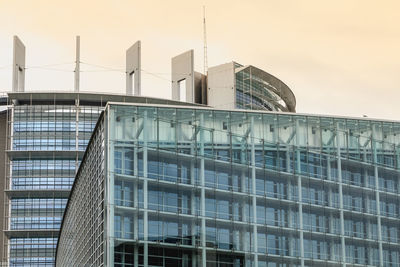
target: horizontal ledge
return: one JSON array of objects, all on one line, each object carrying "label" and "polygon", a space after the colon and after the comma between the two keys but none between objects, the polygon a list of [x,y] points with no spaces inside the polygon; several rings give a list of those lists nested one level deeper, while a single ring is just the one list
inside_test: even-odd
[{"label": "horizontal ledge", "polygon": [[70,190],[62,189],[54,189],[56,190],[50,189],[44,189],[46,190],[40,189],[35,189],[33,190],[5,190],[6,193],[9,197],[14,198],[28,197],[29,198],[36,198],[51,197],[68,198],[70,194]]},{"label": "horizontal ledge", "polygon": [[36,151],[18,150],[6,150],[6,152],[10,160],[15,159],[23,159],[36,158],[34,159],[43,158],[51,158],[62,159],[69,158],[74,159],[77,157],[81,160],[84,154],[84,151],[79,151],[73,150],[69,151],[55,150],[47,150],[49,151],[41,150]]},{"label": "horizontal ledge", "polygon": [[33,229],[29,230],[4,230],[4,232],[8,238],[22,237],[25,238],[46,237],[58,237],[59,235],[59,229]]}]

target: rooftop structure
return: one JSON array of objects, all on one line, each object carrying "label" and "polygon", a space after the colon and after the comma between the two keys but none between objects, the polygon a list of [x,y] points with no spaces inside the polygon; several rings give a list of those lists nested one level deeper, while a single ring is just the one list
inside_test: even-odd
[{"label": "rooftop structure", "polygon": [[290,88],[282,81],[270,74],[260,69],[250,65],[244,66],[234,62],[223,64],[209,68],[206,75],[194,71],[194,54],[192,49],[186,52],[173,58],[171,63],[172,79],[172,99],[186,102],[206,104],[212,107],[223,109],[244,109],[274,111],[295,112],[296,104],[296,99]]}]

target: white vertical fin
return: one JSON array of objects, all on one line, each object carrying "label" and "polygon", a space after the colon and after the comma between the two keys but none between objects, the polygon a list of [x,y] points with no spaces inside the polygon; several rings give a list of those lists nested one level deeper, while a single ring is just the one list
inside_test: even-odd
[{"label": "white vertical fin", "polygon": [[132,95],[141,96],[141,41],[137,41],[136,43],[129,48],[126,52],[126,95]]},{"label": "white vertical fin", "polygon": [[25,64],[26,52],[25,47],[21,40],[16,36],[14,36],[13,41],[13,62],[12,91],[15,92],[24,92],[25,90]]}]

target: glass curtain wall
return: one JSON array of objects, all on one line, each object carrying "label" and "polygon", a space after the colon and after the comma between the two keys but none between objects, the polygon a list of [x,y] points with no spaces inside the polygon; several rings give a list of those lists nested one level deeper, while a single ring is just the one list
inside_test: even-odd
[{"label": "glass curtain wall", "polygon": [[12,114],[8,123],[9,131],[8,150],[7,193],[9,200],[6,204],[8,212],[5,219],[7,224],[6,234],[10,238],[6,246],[9,266],[54,266],[54,255],[60,226],[64,210],[73,181],[82,156],[102,108],[91,106],[82,106],[77,105],[13,105],[8,112]]},{"label": "glass curtain wall", "polygon": [[[106,250],[104,256],[106,266],[347,266],[400,266],[400,157],[399,153],[400,135],[400,123],[391,122],[257,112],[248,112],[148,106],[109,105],[104,118],[106,156],[105,189],[105,222]],[[64,262],[78,245],[66,246],[68,232],[62,229],[57,259]],[[73,225],[79,209],[67,208],[64,224]],[[79,236],[83,226],[74,233]]]}]

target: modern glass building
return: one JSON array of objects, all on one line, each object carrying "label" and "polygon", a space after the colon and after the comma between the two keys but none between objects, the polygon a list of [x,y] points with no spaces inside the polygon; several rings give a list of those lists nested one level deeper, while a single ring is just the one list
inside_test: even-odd
[{"label": "modern glass building", "polygon": [[1,169],[5,173],[4,184],[4,215],[2,219],[5,237],[2,247],[3,262],[8,266],[54,266],[54,256],[63,214],[73,182],[81,160],[95,125],[107,101],[117,101],[143,103],[156,103],[186,105],[182,103],[152,98],[110,94],[50,92],[45,93],[35,92],[22,92],[18,93],[9,93],[7,98],[8,108],[2,127],[6,130],[6,136],[2,142],[6,144],[6,166]]},{"label": "modern glass building", "polygon": [[270,267],[309,266],[400,266],[400,122],[255,111],[219,110],[208,108],[159,105],[109,103],[100,117],[79,168],[65,212],[56,253],[56,266],[266,266]]},{"label": "modern glass building", "polygon": [[[212,78],[194,71],[194,54],[193,49],[171,59],[171,80],[172,98],[183,102],[144,97],[140,97],[141,91],[141,42],[137,41],[126,52],[125,72],[126,76],[126,95],[121,95],[81,92],[79,88],[80,70],[80,37],[76,38],[76,60],[74,80],[74,92],[25,92],[26,47],[18,37],[13,37],[12,92],[0,97],[0,105],[5,107],[5,111],[0,112],[0,160],[0,193],[3,198],[0,210],[0,265],[13,266],[54,266],[55,262],[54,254],[59,235],[60,226],[72,185],[96,122],[108,101],[144,104],[184,106],[196,107],[207,105],[218,107],[232,104],[220,87],[215,87],[216,83],[228,81],[238,84],[236,93],[230,95],[235,103],[238,94],[237,104],[231,108],[252,109],[262,109],[295,112],[295,99],[293,94],[283,82],[269,74],[251,66],[242,66],[235,63],[232,79],[226,80],[226,72],[213,73]],[[214,93],[222,93],[224,97],[219,97]],[[212,88],[206,86],[210,79]],[[174,128],[175,121],[171,120],[171,127]],[[223,130],[230,126],[225,122]],[[137,137],[127,136],[131,139]]]}]

